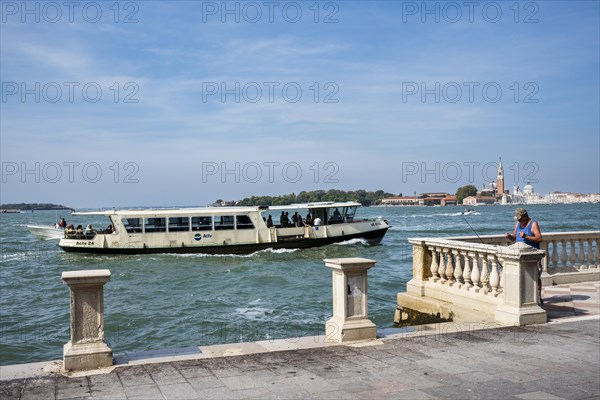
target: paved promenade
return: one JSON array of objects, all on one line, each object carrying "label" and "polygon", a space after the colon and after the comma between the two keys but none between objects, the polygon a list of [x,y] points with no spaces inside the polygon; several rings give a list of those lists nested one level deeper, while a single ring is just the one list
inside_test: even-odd
[{"label": "paved promenade", "polygon": [[[40,376],[5,380],[15,368],[4,368],[0,389],[0,399],[189,399],[196,398],[219,399],[477,399],[600,399],[600,325],[598,305],[598,283],[549,288],[545,294],[545,307],[549,309],[550,323],[522,328],[512,327],[478,330],[480,324],[439,324],[405,330],[381,330],[382,338],[366,343],[342,346],[326,345],[321,337],[271,342],[271,346],[287,346],[296,350],[257,352],[260,343],[211,346],[213,355],[220,350],[225,357],[202,358],[207,354],[170,356],[156,352],[153,358],[140,359],[132,357],[120,361],[130,365],[115,367],[103,374],[71,377],[48,373]],[[310,341],[315,348],[304,348],[303,342]]]}]

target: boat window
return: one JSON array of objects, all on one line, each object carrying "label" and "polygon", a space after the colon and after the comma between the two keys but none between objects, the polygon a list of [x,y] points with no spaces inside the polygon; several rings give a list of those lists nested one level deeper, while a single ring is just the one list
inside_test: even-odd
[{"label": "boat window", "polygon": [[357,210],[357,206],[352,206],[354,207],[347,207],[344,216],[344,221],[347,222],[353,222],[354,217]]},{"label": "boat window", "polygon": [[124,218],[123,217],[122,222],[125,228],[128,233],[142,233],[142,231],[141,218]]},{"label": "boat window", "polygon": [[170,217],[169,220],[169,232],[189,231],[189,217]]},{"label": "boat window", "polygon": [[331,224],[342,223],[343,221],[342,210],[341,210],[337,207],[333,208],[329,208],[328,211],[328,223]]},{"label": "boat window", "polygon": [[166,230],[166,218],[144,218],[144,229],[145,233],[161,232],[165,232]]},{"label": "boat window", "polygon": [[215,230],[230,230],[234,229],[234,216],[215,216],[214,219],[214,226]]},{"label": "boat window", "polygon": [[209,217],[192,217],[192,230],[195,231],[201,231],[212,230],[212,217],[208,216]]},{"label": "boat window", "polygon": [[236,223],[237,229],[254,229],[254,226],[249,216],[247,215],[237,215],[236,218]]}]

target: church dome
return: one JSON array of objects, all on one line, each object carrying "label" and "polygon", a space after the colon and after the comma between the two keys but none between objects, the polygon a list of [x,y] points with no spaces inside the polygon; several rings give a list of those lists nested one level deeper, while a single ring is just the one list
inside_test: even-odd
[{"label": "church dome", "polygon": [[523,193],[526,194],[532,194],[534,193],[534,189],[530,182],[527,182],[527,185],[524,186]]}]

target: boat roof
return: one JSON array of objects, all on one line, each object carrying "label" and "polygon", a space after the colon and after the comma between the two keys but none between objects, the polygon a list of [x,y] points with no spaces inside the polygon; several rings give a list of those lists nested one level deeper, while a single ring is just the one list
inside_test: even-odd
[{"label": "boat roof", "polygon": [[282,210],[305,209],[328,208],[333,208],[361,206],[361,204],[357,202],[325,202],[303,203],[296,204],[277,206],[271,206],[267,209],[272,210]]},{"label": "boat roof", "polygon": [[238,213],[249,213],[259,211],[259,207],[251,206],[253,207],[208,207],[186,208],[160,208],[138,209],[127,209],[121,210],[117,209],[109,210],[92,211],[74,212],[73,215],[102,215],[109,216],[113,215],[122,216],[133,216],[156,215],[189,215],[193,214],[206,215]]},{"label": "boat roof", "polygon": [[317,202],[313,203],[301,203],[288,205],[264,207],[252,206],[238,207],[240,206],[222,207],[207,207],[185,208],[159,208],[137,209],[129,209],[119,210],[119,209],[105,210],[73,212],[72,215],[98,215],[111,216],[111,215],[122,216],[166,215],[164,216],[187,215],[195,214],[200,215],[211,215],[240,214],[271,210],[294,210],[301,209],[334,208],[361,206],[361,204],[356,202]]}]

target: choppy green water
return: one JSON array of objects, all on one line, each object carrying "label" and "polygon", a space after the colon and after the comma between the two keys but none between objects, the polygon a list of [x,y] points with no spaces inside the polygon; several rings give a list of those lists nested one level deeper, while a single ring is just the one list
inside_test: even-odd
[{"label": "choppy green water", "polygon": [[[115,352],[149,350],[324,334],[325,321],[332,315],[331,271],[323,265],[323,258],[364,257],[377,260],[376,267],[369,272],[369,317],[379,328],[392,326],[397,292],[404,291],[412,272],[412,248],[406,243],[409,237],[461,235],[474,235],[464,219],[481,235],[498,234],[512,230],[514,207],[486,206],[476,208],[478,215],[461,216],[462,207],[360,208],[358,217],[384,216],[392,226],[380,246],[369,246],[357,240],[316,249],[259,252],[248,256],[166,255],[123,256],[99,256],[64,253],[56,246],[57,241],[39,241],[29,234],[24,225],[54,223],[60,215],[54,212],[37,212],[33,214],[0,214],[1,265],[0,270],[0,364],[4,365],[62,358],[63,345],[69,338],[69,290],[59,277],[63,271],[85,269],[111,269],[112,279],[105,287],[105,333]],[[600,204],[576,205],[539,205],[526,207],[531,216],[539,221],[542,232],[551,232],[600,229]],[[107,221],[66,215],[68,223],[104,226]]]}]

